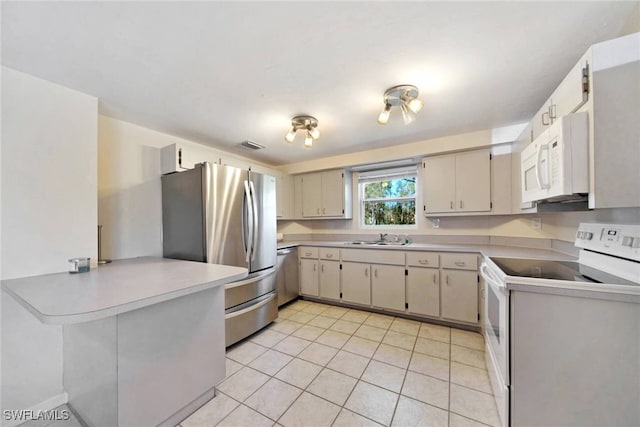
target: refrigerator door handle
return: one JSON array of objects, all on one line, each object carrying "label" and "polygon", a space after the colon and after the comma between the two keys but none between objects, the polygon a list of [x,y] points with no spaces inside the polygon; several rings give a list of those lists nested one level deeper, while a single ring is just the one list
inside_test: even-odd
[{"label": "refrigerator door handle", "polygon": [[[243,245],[245,252],[245,260],[248,264],[251,256],[252,248],[248,245],[251,245],[254,239],[253,234],[253,226],[252,221],[254,209],[252,196],[250,190],[249,183],[246,179],[244,182],[244,188],[245,192],[244,196],[244,200],[246,204],[246,209],[247,210],[243,209],[243,216],[242,220],[243,224]],[[245,224],[248,231],[248,240],[245,234]]]},{"label": "refrigerator door handle", "polygon": [[253,182],[249,180],[249,185],[250,185],[253,210],[253,219],[252,228],[253,226],[252,235],[252,251],[251,260],[255,262],[256,250],[258,246],[258,232],[260,228],[259,218],[257,206],[256,193],[255,187]]}]

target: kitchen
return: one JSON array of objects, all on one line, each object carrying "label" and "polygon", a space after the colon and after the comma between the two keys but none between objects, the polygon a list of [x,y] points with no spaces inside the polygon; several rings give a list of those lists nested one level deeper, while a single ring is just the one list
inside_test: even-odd
[{"label": "kitchen", "polygon": [[[203,14],[169,5],[130,5],[127,14],[101,4],[79,6],[70,4],[21,6],[3,3],[2,276],[3,280],[67,271],[66,259],[85,255],[97,260],[96,225],[103,224],[103,256],[116,260],[145,256],[162,256],[162,203],[160,174],[168,164],[188,168],[203,161],[227,164],[278,178],[278,231],[286,242],[314,242],[376,240],[380,233],[408,235],[415,244],[499,245],[557,251],[577,257],[574,245],[579,223],[638,224],[640,203],[616,190],[632,192],[639,168],[625,168],[638,150],[604,152],[592,159],[590,179],[588,207],[575,212],[548,212],[536,206],[523,211],[519,183],[519,154],[530,141],[520,140],[528,123],[539,126],[550,96],[592,45],[639,31],[637,6],[632,3],[604,3],[552,4],[553,14],[534,5],[436,5],[427,12],[423,4],[403,5],[403,16],[394,15],[397,5],[293,5],[287,13],[273,6],[220,4]],[[490,192],[493,212],[480,214],[450,213],[416,214],[414,228],[361,226],[357,177],[370,171],[345,176],[352,179],[349,193],[351,220],[327,216],[301,220],[295,203],[304,199],[296,194],[296,176],[409,159],[416,166],[442,155],[455,155],[476,150],[492,150]],[[62,327],[43,325],[2,292],[2,359],[3,409],[32,409],[44,402],[64,404]],[[377,124],[385,89],[404,83],[417,85],[425,107],[410,125],[403,125],[401,112],[393,108],[387,126]],[[417,16],[444,33],[448,23],[454,28],[433,47],[451,70],[426,67],[431,61],[416,48],[437,34],[406,22],[406,16]],[[283,140],[293,116],[301,114],[317,116],[320,138],[307,150],[300,135],[291,145]],[[216,44],[197,44],[202,31],[216,41],[237,24],[238,51]],[[499,59],[481,46],[499,46],[509,55],[501,67],[492,67],[483,56]],[[256,36],[271,33],[267,49],[250,50]],[[564,42],[559,47],[533,40],[548,32]],[[252,152],[236,146],[247,138],[268,148]],[[310,34],[299,41],[275,34],[290,25],[292,34]],[[165,31],[174,16],[182,17],[179,35]],[[527,17],[539,34],[524,35],[521,21]],[[316,22],[309,33],[298,17],[304,14]],[[234,65],[225,69],[211,52],[219,52]],[[246,8],[272,18],[272,22],[246,16]],[[407,34],[390,34],[383,29],[393,23]],[[458,49],[459,55],[446,61],[441,51]],[[422,207],[425,194],[418,186],[415,206]],[[502,26],[510,37],[496,36],[493,27]],[[152,35],[139,31],[138,22],[145,22]],[[237,70],[262,70],[261,78]],[[417,183],[423,182],[423,168],[416,168]],[[337,28],[325,42],[326,28]],[[359,33],[365,40],[344,41]],[[531,67],[531,58],[541,62],[542,67]],[[429,20],[427,14],[443,20],[444,24]],[[451,424],[461,415],[452,410]],[[473,77],[460,71],[474,69]]]}]

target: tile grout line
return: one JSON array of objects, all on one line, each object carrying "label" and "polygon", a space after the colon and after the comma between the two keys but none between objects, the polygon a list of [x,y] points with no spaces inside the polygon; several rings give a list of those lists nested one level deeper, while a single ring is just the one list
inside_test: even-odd
[{"label": "tile grout line", "polygon": [[[333,419],[332,424],[334,424],[342,409],[351,411],[343,405],[338,405],[330,401],[307,390],[307,389],[317,378],[321,372],[325,369],[356,379],[356,384],[347,397],[344,403],[348,401],[359,382],[363,382],[372,386],[378,387],[398,395],[398,397],[391,420],[393,421],[398,407],[399,399],[402,395],[402,390],[404,386],[408,372],[414,372],[407,366],[404,370],[403,382],[398,393],[376,384],[371,383],[363,379],[364,374],[374,360],[379,363],[389,366],[398,368],[398,366],[377,360],[373,358],[382,344],[407,351],[410,351],[405,348],[397,346],[393,344],[383,342],[389,331],[413,337],[413,334],[408,334],[403,331],[399,331],[391,329],[393,324],[396,319],[403,319],[392,316],[381,314],[381,316],[389,316],[392,320],[386,328],[365,323],[373,315],[370,313],[360,322],[342,319],[349,311],[354,310],[366,312],[365,310],[351,309],[338,318],[323,316],[334,320],[333,324],[326,327],[322,327],[314,325],[308,325],[312,320],[321,315],[326,310],[315,313],[311,313],[295,310],[303,313],[312,315],[314,316],[305,323],[301,323],[291,319],[290,321],[301,325],[290,333],[286,333],[275,330],[273,330],[285,336],[271,346],[266,346],[252,341],[252,343],[268,349],[250,361],[246,365],[231,358],[228,358],[244,367],[253,368],[248,365],[261,356],[267,351],[271,350],[288,356],[294,358],[281,368],[273,375],[267,374],[262,371],[258,370],[257,371],[267,375],[270,379],[273,378],[280,380],[274,376],[291,363],[295,358],[305,362],[311,363],[321,368],[320,370],[309,383],[305,389],[302,389],[297,398],[293,401],[276,421],[277,422],[291,407],[299,398],[305,392],[314,396],[331,404],[338,406],[340,409],[337,416]],[[304,349],[294,356],[275,349],[274,347],[286,338],[292,336],[296,338],[303,339],[310,342],[305,349],[312,343],[326,346],[337,350],[335,355],[324,365],[323,365],[297,357],[304,351]],[[340,351],[342,351],[359,356],[368,358],[367,365],[358,378],[353,377],[347,374],[338,371],[328,366],[335,358]],[[377,344],[371,356],[366,356],[344,349],[345,345],[353,336]],[[316,341],[322,334],[329,330],[350,336],[342,346],[338,348],[321,343]],[[381,341],[377,341],[361,336],[355,335],[358,329],[363,325],[384,330],[385,333]],[[296,331],[307,325],[323,330],[323,332],[311,340],[303,337],[299,337],[294,335]],[[338,320],[344,320],[359,325],[357,330],[350,334],[331,328]],[[453,327],[443,326],[449,328],[449,387],[448,418],[450,424],[450,415],[451,409],[450,405],[451,395],[451,371],[453,360],[451,359],[453,343],[451,339]],[[421,337],[418,330],[412,347],[410,361],[413,359],[414,353],[423,354],[431,357],[438,358],[440,357],[420,352],[416,352],[415,348],[419,338],[430,340],[430,338]],[[464,388],[485,394],[489,394],[483,391],[457,384]],[[475,351],[479,351],[474,348],[463,345],[455,344],[461,347]],[[455,362],[472,368],[481,369],[476,366],[467,364],[460,362]],[[436,408],[443,409],[428,403],[418,400],[416,401]],[[240,404],[255,412],[255,410],[241,401]],[[272,421],[273,419],[257,411],[256,412]],[[286,384],[290,385],[299,390],[300,388],[292,384],[282,381]],[[245,401],[255,394],[264,384],[248,397]],[[377,422],[361,414],[356,414],[372,421]],[[463,417],[474,421],[478,420],[460,415]],[[427,322],[423,322],[413,321],[422,324],[420,323],[430,324]],[[287,317],[282,320],[289,320]],[[319,303],[310,303],[313,304],[321,304]],[[238,400],[232,399],[237,402]],[[431,377],[438,379],[437,377]],[[430,375],[425,375],[430,377]]]}]

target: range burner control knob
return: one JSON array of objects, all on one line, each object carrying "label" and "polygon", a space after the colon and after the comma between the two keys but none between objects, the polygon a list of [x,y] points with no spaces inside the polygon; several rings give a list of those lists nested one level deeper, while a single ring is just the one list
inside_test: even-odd
[{"label": "range burner control knob", "polygon": [[585,234],[586,233],[582,231],[578,231],[576,234],[576,238],[579,239],[583,239]]},{"label": "range burner control knob", "polygon": [[632,247],[634,239],[632,236],[624,236],[622,240],[622,241],[621,245],[624,246]]},{"label": "range burner control knob", "polygon": [[593,233],[591,232],[585,232],[583,238],[587,240],[591,240],[593,237]]},{"label": "range burner control knob", "polygon": [[632,239],[634,240],[633,241],[631,247],[634,248],[640,248],[640,237],[636,237]]}]

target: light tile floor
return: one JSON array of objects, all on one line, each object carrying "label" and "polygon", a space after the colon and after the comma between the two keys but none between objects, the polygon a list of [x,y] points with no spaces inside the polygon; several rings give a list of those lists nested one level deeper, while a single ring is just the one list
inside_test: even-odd
[{"label": "light tile floor", "polygon": [[497,426],[499,422],[484,361],[484,342],[481,335],[467,331],[357,310],[299,300],[280,310],[278,319],[269,327],[227,350],[227,378],[217,386],[219,395],[181,423],[180,427],[211,426],[313,426],[353,427],[362,426]]}]

